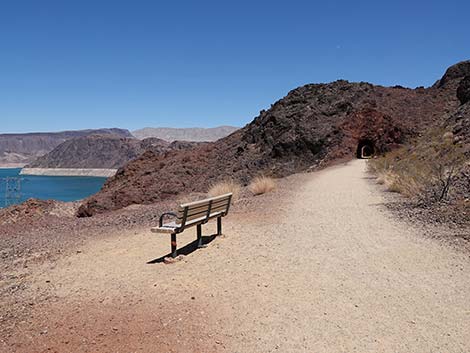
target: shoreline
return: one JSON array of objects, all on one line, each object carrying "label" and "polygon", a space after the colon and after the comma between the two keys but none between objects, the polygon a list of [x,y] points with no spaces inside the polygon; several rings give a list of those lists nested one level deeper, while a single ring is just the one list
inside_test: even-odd
[{"label": "shoreline", "polygon": [[25,164],[23,164],[17,163],[19,164],[13,163],[0,163],[0,169],[15,169],[24,168]]},{"label": "shoreline", "polygon": [[117,173],[117,169],[113,169],[83,168],[23,168],[20,173],[20,175],[46,176],[74,176],[97,177],[104,177],[108,178],[113,176]]}]

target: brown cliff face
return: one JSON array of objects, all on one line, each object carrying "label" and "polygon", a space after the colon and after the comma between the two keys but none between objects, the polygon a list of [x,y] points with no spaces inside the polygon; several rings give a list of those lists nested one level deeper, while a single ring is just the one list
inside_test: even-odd
[{"label": "brown cliff face", "polygon": [[146,153],[128,164],[106,183],[101,191],[85,201],[78,212],[78,216],[89,216],[98,213],[121,208],[136,203],[152,203],[182,193],[195,191],[204,192],[212,182],[231,177],[245,184],[254,176],[261,173],[277,176],[284,176],[307,169],[313,166],[325,165],[338,159],[355,158],[360,140],[370,141],[378,152],[387,151],[433,125],[442,123],[444,116],[455,111],[460,104],[456,96],[457,85],[467,73],[467,63],[459,63],[457,68],[449,68],[443,78],[431,88],[408,89],[401,87],[385,87],[364,83],[352,83],[345,81],[338,81],[328,84],[312,84],[299,87],[264,111],[247,126],[216,142],[179,152],[174,151],[163,154]]}]

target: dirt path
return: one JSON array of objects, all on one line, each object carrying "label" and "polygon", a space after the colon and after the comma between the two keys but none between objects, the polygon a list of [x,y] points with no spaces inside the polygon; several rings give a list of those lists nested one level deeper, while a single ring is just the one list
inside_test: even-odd
[{"label": "dirt path", "polygon": [[[192,253],[182,261],[171,265],[145,263],[168,252],[168,238],[152,235],[146,230],[116,235],[105,240],[91,242],[75,255],[41,268],[29,290],[33,316],[18,325],[15,335],[7,338],[1,350],[23,352],[267,352],[470,352],[470,261],[468,256],[422,236],[419,228],[412,228],[393,219],[381,204],[384,197],[366,177],[364,161],[355,161],[347,165],[328,169],[323,172],[288,178],[281,188],[294,187],[290,193],[258,198],[260,213],[239,212],[230,216],[224,224],[224,236],[216,239],[205,249]],[[50,292],[48,300],[34,301],[35,293]],[[194,240],[194,232],[189,231],[181,239],[180,244]],[[215,230],[206,226],[206,235]]]}]

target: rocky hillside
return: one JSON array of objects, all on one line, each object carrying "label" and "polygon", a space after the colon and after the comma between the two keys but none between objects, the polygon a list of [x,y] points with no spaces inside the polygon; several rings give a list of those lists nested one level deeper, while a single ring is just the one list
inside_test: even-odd
[{"label": "rocky hillside", "polygon": [[220,127],[208,128],[151,128],[149,127],[134,131],[132,133],[136,138],[143,139],[153,137],[165,140],[170,142],[175,141],[186,141],[207,142],[214,141],[227,136],[240,128],[231,126],[218,126]]},{"label": "rocky hillside", "polygon": [[470,62],[469,60],[464,71],[466,74],[465,78],[461,81],[457,89],[457,95],[461,104],[457,110],[452,114],[451,114],[446,122],[446,126],[453,130],[454,137],[454,141],[463,145],[465,154],[468,158],[469,164],[458,177],[457,188],[457,192],[461,195],[462,199],[466,200],[467,216],[470,209]]},{"label": "rocky hillside", "polygon": [[95,134],[74,138],[63,142],[52,151],[30,163],[26,168],[82,168],[86,169],[93,168],[115,169],[120,168],[146,151],[151,151],[157,154],[161,154],[168,151],[186,149],[191,148],[197,144],[188,142],[175,142],[171,143],[157,138],[151,138],[140,140],[133,138],[108,135]]},{"label": "rocky hillside", "polygon": [[17,164],[24,165],[45,154],[51,151],[60,144],[70,139],[92,134],[113,135],[124,137],[130,137],[132,136],[128,130],[118,129],[98,129],[94,130],[85,130],[43,133],[8,134],[0,134],[0,165],[13,164]]},{"label": "rocky hillside", "polygon": [[466,74],[457,87],[457,96],[461,104],[456,111],[451,114],[446,122],[446,125],[450,126],[455,137],[456,141],[461,141],[465,143],[467,147],[467,151],[470,158],[470,61],[469,61],[462,65],[461,70]]},{"label": "rocky hillside", "polygon": [[467,69],[468,61],[449,68],[444,76],[430,88],[411,89],[400,87],[384,87],[362,82],[358,83],[339,81],[327,84],[310,84],[295,89],[258,116],[247,126],[220,140],[189,150],[164,154],[146,153],[130,163],[106,183],[101,191],[84,202],[77,213],[81,216],[90,216],[94,214],[124,207],[136,203],[152,203],[182,193],[197,191],[206,191],[211,183],[226,178],[234,178],[245,184],[254,176],[260,173],[282,176],[311,168],[316,168],[336,161],[354,158],[360,145],[366,143],[379,153],[393,148],[432,125],[441,123],[461,105],[455,92],[463,78],[470,73]]}]

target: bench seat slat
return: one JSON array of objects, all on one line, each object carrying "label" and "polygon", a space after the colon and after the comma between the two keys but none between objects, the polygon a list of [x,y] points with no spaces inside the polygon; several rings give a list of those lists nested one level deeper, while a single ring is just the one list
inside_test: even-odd
[{"label": "bench seat slat", "polygon": [[[206,216],[208,211],[208,205],[206,208],[201,210],[197,212],[188,211],[188,215],[186,217],[186,222],[190,221],[193,219],[195,219]],[[211,207],[211,213],[218,212],[224,212],[228,209],[228,204],[224,204],[226,205],[215,206],[217,207]],[[182,220],[184,216],[184,214],[180,214],[182,216],[178,215],[178,220]]]},{"label": "bench seat slat", "polygon": [[[186,222],[185,227],[185,228],[188,227],[193,226],[193,225],[198,223],[203,222],[206,220],[206,216],[201,217],[197,218],[196,218]],[[215,212],[210,214],[209,219],[219,216],[223,214],[223,212]]]},{"label": "bench seat slat", "polygon": [[178,208],[177,215],[176,223],[180,224],[184,223],[189,226],[190,221],[206,216],[209,209],[209,204],[211,209],[211,213],[214,211],[219,212],[223,212],[227,213],[229,208],[232,195],[230,194],[226,194],[220,196],[194,202],[183,204]]},{"label": "bench seat slat", "polygon": [[[163,233],[165,234],[172,233],[180,227],[180,225],[175,222],[172,222],[165,224],[161,227],[152,227],[151,230],[154,233]],[[204,222],[206,220],[206,216],[196,218],[186,222],[185,227],[185,228],[190,227],[198,223]],[[220,216],[224,213],[219,211],[220,212],[211,212],[209,219]]]},{"label": "bench seat slat", "polygon": [[[186,207],[187,207],[188,211],[188,215],[191,215],[195,213],[201,212],[208,209],[209,203],[209,201],[208,201],[203,204],[202,204],[195,206],[189,206],[184,207],[180,206],[178,209],[178,213],[183,214],[184,211]],[[229,203],[230,199],[225,199],[217,202],[213,202],[211,206],[211,208],[219,207],[224,206],[226,207]]]},{"label": "bench seat slat", "polygon": [[181,205],[181,208],[188,207],[195,207],[199,205],[207,203],[211,200],[214,202],[216,202],[223,199],[227,199],[231,197],[231,193],[226,194],[215,197],[213,197],[208,199],[196,201],[184,204]]},{"label": "bench seat slat", "polygon": [[[193,212],[193,211],[196,212],[202,210],[207,209],[209,202],[210,201],[207,201],[202,204],[193,206],[187,206],[190,211]],[[212,208],[224,205],[226,205],[230,202],[229,198],[227,198],[218,200],[212,202]],[[183,205],[178,208],[178,212],[180,212],[184,211],[184,209]]]}]

